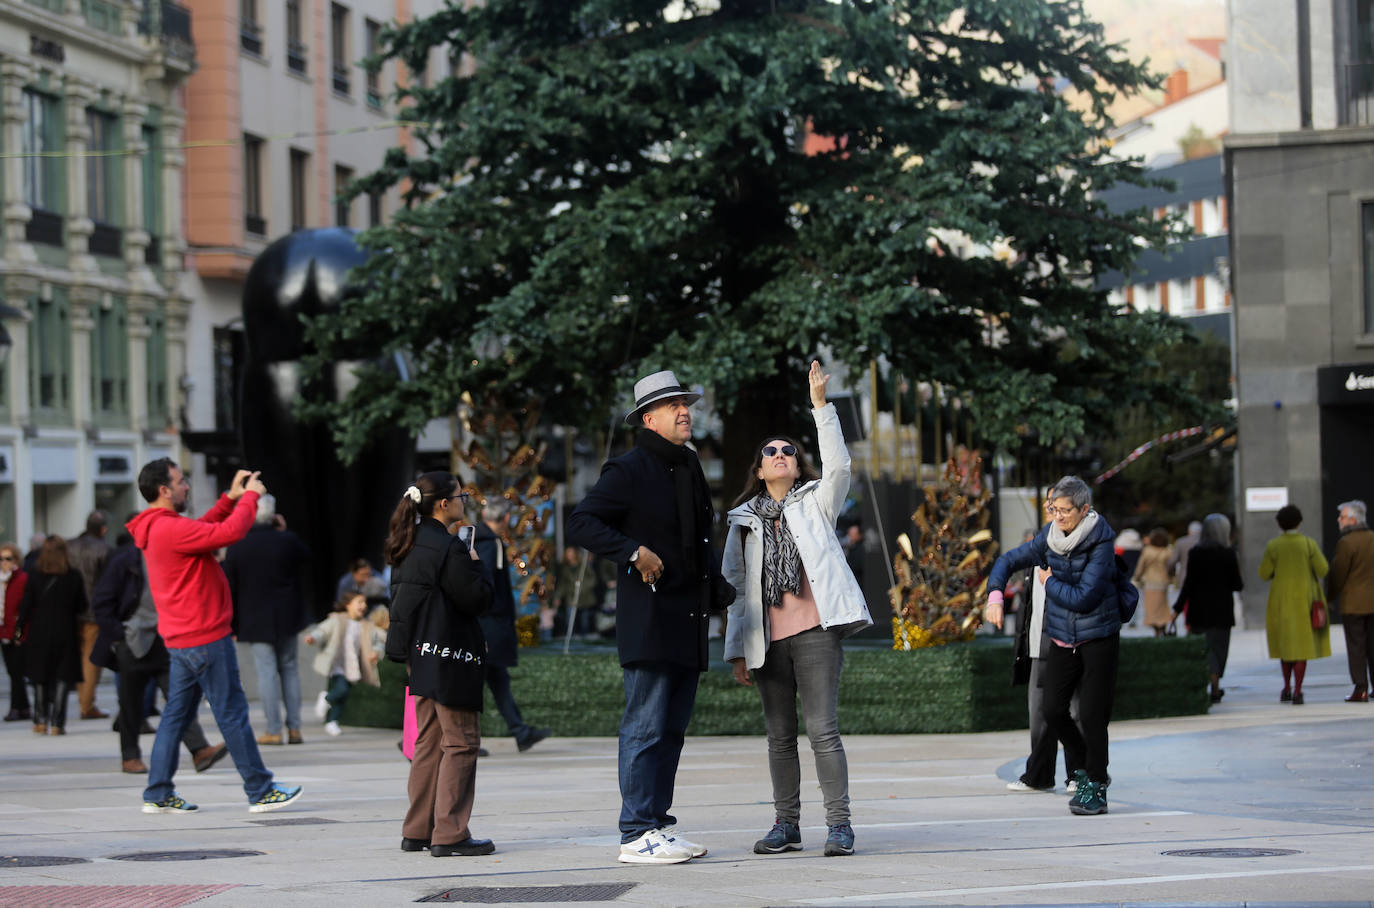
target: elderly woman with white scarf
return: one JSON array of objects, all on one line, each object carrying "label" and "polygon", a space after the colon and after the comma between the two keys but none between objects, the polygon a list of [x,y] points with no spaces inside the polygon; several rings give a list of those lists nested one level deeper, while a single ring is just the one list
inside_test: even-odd
[{"label": "elderly woman with white scarf", "polygon": [[801,849],[797,700],[799,693],[824,802],[828,832],[823,852],[829,856],[853,854],[854,840],[849,807],[847,761],[837,725],[837,696],[843,660],[841,638],[872,624],[861,590],[850,571],[834,527],[849,490],[850,462],[834,405],[826,403],[827,376],[813,360],[808,377],[822,468],[818,478],[797,442],[784,436],[770,435],[758,446],[743,492],[728,515],[729,526],[721,574],[740,593],[729,610],[724,654],[740,684],[758,685],[764,712],[776,820],[771,830],[753,846],[756,854],[772,854]]},{"label": "elderly woman with white scarf", "polygon": [[[1085,767],[1074,772],[1076,790],[1069,809],[1076,815],[1107,813],[1108,726],[1114,698],[1122,617],[1118,591],[1113,529],[1091,506],[1091,489],[1079,477],[1065,476],[1050,489],[1047,511],[1052,519],[1032,540],[999,556],[986,583],[989,591],[984,617],[996,626],[1001,626],[1003,589],[1012,573],[1033,566],[1045,586],[1044,632],[1049,638],[1043,665],[1043,708],[1049,728],[1064,744],[1068,765]],[[1079,723],[1070,717],[1070,702],[1076,693],[1079,699]]]}]

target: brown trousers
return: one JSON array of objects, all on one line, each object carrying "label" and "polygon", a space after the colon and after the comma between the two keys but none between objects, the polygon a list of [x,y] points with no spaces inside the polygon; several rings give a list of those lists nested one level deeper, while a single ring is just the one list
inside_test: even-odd
[{"label": "brown trousers", "polygon": [[427,840],[434,844],[455,844],[471,837],[468,826],[475,798],[475,778],[480,736],[479,714],[475,711],[449,708],[430,698],[416,697],[416,716],[418,731],[408,784],[409,806],[403,824],[403,837],[412,839]]},{"label": "brown trousers", "polygon": [[83,717],[91,713],[96,709],[95,698],[96,687],[101,677],[102,669],[89,660],[95,642],[99,634],[99,626],[93,621],[81,621],[79,627],[83,679],[77,686],[78,703]]}]

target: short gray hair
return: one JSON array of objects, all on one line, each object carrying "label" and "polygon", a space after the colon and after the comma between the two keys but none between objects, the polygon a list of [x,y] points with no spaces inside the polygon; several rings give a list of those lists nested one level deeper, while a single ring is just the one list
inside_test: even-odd
[{"label": "short gray hair", "polygon": [[264,493],[258,498],[255,523],[259,525],[267,525],[273,522],[276,514],[275,497],[268,493]]},{"label": "short gray hair", "polygon": [[1231,527],[1229,519],[1224,515],[1217,513],[1206,515],[1202,523],[1201,530],[1200,546],[1216,546],[1225,547],[1230,545]]},{"label": "short gray hair", "polygon": [[1341,503],[1338,507],[1338,513],[1343,512],[1348,510],[1352,518],[1360,525],[1366,525],[1367,521],[1367,508],[1365,503],[1361,500],[1352,500],[1347,502]]},{"label": "short gray hair", "polygon": [[1051,487],[1047,500],[1051,502],[1060,497],[1068,497],[1076,509],[1081,509],[1092,504],[1092,491],[1086,482],[1075,476],[1069,475],[1061,478]]}]

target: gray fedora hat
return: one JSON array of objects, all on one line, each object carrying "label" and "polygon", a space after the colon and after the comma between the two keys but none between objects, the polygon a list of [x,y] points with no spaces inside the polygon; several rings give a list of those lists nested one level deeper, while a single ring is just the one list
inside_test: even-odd
[{"label": "gray fedora hat", "polygon": [[654,373],[637,381],[634,387],[635,407],[625,416],[625,423],[633,425],[645,410],[666,399],[681,397],[688,398],[688,405],[693,404],[700,400],[702,395],[698,394],[683,386],[676,378],[673,372],[667,370]]}]

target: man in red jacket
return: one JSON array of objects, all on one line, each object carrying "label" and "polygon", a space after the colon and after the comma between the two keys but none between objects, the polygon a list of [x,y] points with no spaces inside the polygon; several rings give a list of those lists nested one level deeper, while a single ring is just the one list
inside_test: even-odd
[{"label": "man in red jacket", "polygon": [[300,798],[302,788],[277,785],[263,762],[249,722],[247,701],[240,682],[236,650],[231,633],[232,605],[227,580],[214,555],[215,550],[241,540],[253,523],[259,497],[267,490],[254,471],[238,470],[230,488],[199,521],[183,517],[190,485],[174,461],[163,457],[144,466],[139,474],[139,491],[150,505],[125,525],[145,556],[147,581],[158,611],[158,625],[170,656],[170,682],[151,757],[143,808],[144,813],[188,813],[198,808],[177,795],[173,786],[180,740],[203,695],[210,701],[212,713],[242,779],[252,812],[275,810]]}]

